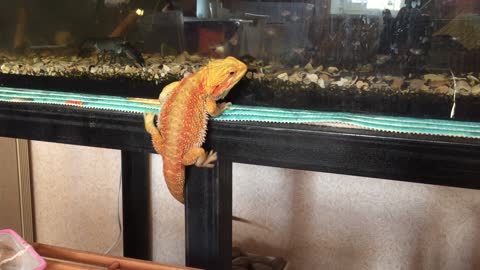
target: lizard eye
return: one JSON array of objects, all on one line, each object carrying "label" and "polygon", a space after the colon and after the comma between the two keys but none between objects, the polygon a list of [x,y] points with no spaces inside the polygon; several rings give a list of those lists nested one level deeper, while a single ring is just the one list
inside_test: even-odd
[{"label": "lizard eye", "polygon": [[235,74],[235,71],[232,71],[228,74],[233,75]]}]

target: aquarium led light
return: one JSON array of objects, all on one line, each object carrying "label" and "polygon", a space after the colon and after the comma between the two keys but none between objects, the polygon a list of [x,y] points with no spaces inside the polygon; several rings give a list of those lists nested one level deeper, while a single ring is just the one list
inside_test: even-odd
[{"label": "aquarium led light", "polygon": [[139,8],[136,10],[136,14],[139,16],[143,16],[144,14],[144,10]]}]

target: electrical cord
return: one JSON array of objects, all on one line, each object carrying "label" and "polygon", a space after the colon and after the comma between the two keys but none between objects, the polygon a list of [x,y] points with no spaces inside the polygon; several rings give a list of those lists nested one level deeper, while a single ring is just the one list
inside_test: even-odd
[{"label": "electrical cord", "polygon": [[123,234],[123,226],[121,216],[121,206],[120,193],[122,189],[122,175],[120,171],[119,184],[119,186],[117,196],[117,219],[119,231],[117,237],[115,241],[104,253],[104,254],[108,255],[118,244]]}]

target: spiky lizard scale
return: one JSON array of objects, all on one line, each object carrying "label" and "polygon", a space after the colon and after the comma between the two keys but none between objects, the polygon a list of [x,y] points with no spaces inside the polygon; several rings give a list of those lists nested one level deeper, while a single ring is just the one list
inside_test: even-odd
[{"label": "spiky lizard scale", "polygon": [[164,104],[161,109],[157,127],[153,122],[153,117],[145,115],[145,128],[152,136],[152,142],[156,151],[162,155],[164,176],[170,193],[179,201],[183,203],[184,199],[185,171],[185,166],[194,164],[198,166],[211,168],[216,158],[216,154],[212,152],[207,154],[201,147],[204,142],[206,134],[208,115],[216,116],[228,107],[224,104],[217,105],[216,101],[225,96],[228,92],[243,76],[247,69],[246,65],[233,57],[229,57],[219,60],[214,60],[194,74],[190,75],[179,82],[173,83],[165,87],[160,97],[160,102]]}]

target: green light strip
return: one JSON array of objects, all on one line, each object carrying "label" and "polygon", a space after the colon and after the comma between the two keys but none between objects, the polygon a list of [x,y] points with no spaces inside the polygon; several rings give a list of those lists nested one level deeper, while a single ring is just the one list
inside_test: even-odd
[{"label": "green light strip", "polygon": [[[211,119],[215,121],[246,121],[280,123],[329,124],[333,123],[354,126],[360,128],[382,131],[415,134],[420,134],[480,138],[480,122],[465,122],[461,121],[403,117],[384,116],[338,112],[327,112],[266,107],[233,105],[220,116]],[[75,106],[95,109],[121,111],[135,113],[158,112],[161,107],[132,100],[124,97],[84,94],[55,91],[0,87],[0,101],[11,102],[23,102]]]}]

